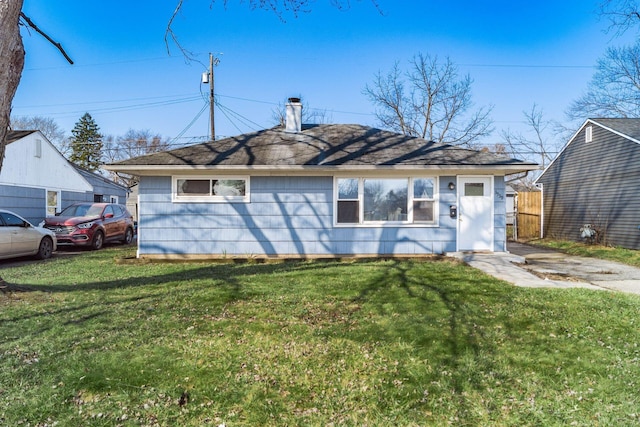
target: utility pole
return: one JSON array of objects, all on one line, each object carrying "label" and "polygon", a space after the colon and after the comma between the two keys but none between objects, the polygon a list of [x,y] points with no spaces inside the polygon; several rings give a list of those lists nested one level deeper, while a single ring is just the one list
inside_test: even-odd
[{"label": "utility pole", "polygon": [[214,109],[215,105],[214,92],[214,67],[218,65],[219,59],[214,57],[214,56],[211,52],[209,55],[209,69],[207,73],[203,73],[202,83],[209,83],[210,91],[209,97],[210,111],[210,130],[211,140],[214,141],[215,139],[215,128]]}]

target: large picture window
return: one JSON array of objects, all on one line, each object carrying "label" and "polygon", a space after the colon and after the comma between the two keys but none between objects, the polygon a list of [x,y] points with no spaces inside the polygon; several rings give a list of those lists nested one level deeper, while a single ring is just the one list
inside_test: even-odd
[{"label": "large picture window", "polygon": [[173,177],[173,201],[205,202],[226,201],[236,201],[249,202],[249,177]]},{"label": "large picture window", "polygon": [[335,183],[336,193],[336,224],[392,224],[396,223],[407,224],[417,223],[436,224],[436,200],[437,192],[436,177],[409,177],[407,178],[336,178]]}]

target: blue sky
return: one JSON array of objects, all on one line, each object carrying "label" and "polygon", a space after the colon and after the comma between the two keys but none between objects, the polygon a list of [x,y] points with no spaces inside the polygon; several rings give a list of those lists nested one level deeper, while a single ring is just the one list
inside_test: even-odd
[{"label": "blue sky", "polygon": [[197,57],[188,63],[173,43],[168,56],[164,38],[165,28],[178,0],[132,1],[25,0],[23,12],[64,47],[76,64],[68,65],[58,51],[38,34],[23,29],[26,57],[25,70],[13,104],[13,115],[40,115],[54,118],[68,134],[85,111],[92,114],[103,134],[122,135],[129,129],[148,129],[167,137],[178,137],[176,144],[187,143],[208,134],[208,86],[200,84],[201,74],[207,68],[209,51],[221,60],[215,71],[216,94],[225,111],[216,109],[216,135],[229,136],[274,126],[272,110],[290,96],[302,96],[310,107],[326,110],[331,122],[376,125],[373,106],[361,92],[378,71],[388,71],[397,60],[403,65],[417,53],[448,57],[473,79],[473,97],[476,107],[492,105],[496,132],[484,143],[498,142],[500,129],[522,130],[522,112],[537,102],[549,119],[563,120],[566,107],[585,90],[597,60],[607,47],[625,42],[603,32],[607,25],[596,16],[598,0],[484,1],[429,1],[378,0],[382,14],[367,0],[351,0],[351,7],[343,11],[331,6],[329,0],[318,0],[311,4],[312,11],[295,17],[286,12],[281,19],[269,11],[251,10],[247,4],[231,0],[225,9],[221,0],[210,5],[210,0],[187,0],[173,27],[182,45]]}]

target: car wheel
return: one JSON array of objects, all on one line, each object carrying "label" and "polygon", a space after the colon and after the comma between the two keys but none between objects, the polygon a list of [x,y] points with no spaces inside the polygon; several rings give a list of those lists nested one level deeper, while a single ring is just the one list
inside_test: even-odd
[{"label": "car wheel", "polygon": [[122,243],[126,245],[131,244],[133,240],[133,231],[131,228],[127,228],[125,232],[124,239],[123,237]]},{"label": "car wheel", "polygon": [[49,237],[44,237],[40,242],[38,251],[36,255],[37,258],[43,260],[41,259],[46,259],[51,257],[53,250],[53,243],[51,238]]},{"label": "car wheel", "polygon": [[104,234],[100,231],[96,231],[92,242],[91,248],[94,250],[98,250],[102,248],[104,241]]}]

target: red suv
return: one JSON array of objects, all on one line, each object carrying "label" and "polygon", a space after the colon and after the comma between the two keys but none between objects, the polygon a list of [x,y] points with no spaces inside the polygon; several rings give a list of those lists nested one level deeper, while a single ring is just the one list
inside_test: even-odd
[{"label": "red suv", "polygon": [[69,206],[54,217],[47,217],[44,222],[44,227],[55,232],[59,246],[68,245],[86,246],[96,250],[101,248],[106,241],[120,241],[125,244],[131,244],[134,234],[134,223],[131,215],[123,205],[109,203],[78,203]]}]

